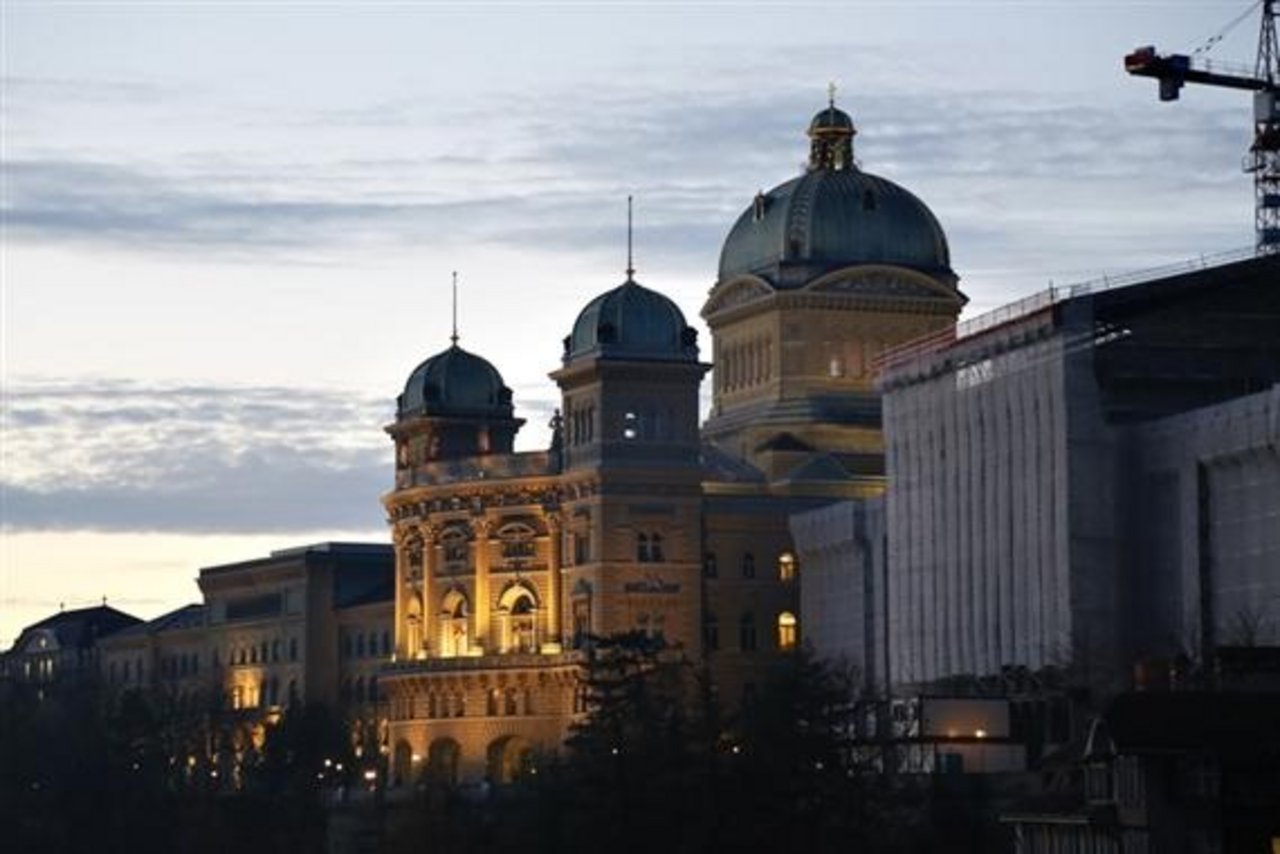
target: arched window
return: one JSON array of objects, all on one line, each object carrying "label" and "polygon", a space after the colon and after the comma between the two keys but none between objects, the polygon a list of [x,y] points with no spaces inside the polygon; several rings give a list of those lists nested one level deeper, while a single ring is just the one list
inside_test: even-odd
[{"label": "arched window", "polygon": [[445,568],[449,572],[460,572],[465,570],[469,561],[469,544],[466,531],[461,525],[455,525],[444,532],[441,537],[441,543]]},{"label": "arched window", "polygon": [[797,619],[791,612],[785,611],[779,614],[777,618],[777,630],[778,648],[783,651],[789,651],[795,649],[797,642]]},{"label": "arched window", "polygon": [[781,581],[787,582],[794,581],[796,576],[796,561],[794,555],[789,552],[783,552],[778,559],[778,574]]},{"label": "arched window", "polygon": [[466,655],[469,647],[469,611],[467,601],[462,592],[455,588],[445,594],[442,604],[442,618],[440,622],[441,638],[440,647],[442,656],[449,657]]},{"label": "arched window", "polygon": [[516,688],[508,688],[505,693],[505,704],[504,713],[509,716],[515,716],[520,713],[519,706],[519,694]]},{"label": "arched window", "polygon": [[755,579],[755,560],[753,552],[746,552],[742,554],[741,563],[741,574],[744,579]]},{"label": "arched window", "polygon": [[511,623],[510,627],[511,647],[516,652],[536,652],[535,629],[535,616],[533,599],[527,594],[521,594],[511,606],[510,613]]}]

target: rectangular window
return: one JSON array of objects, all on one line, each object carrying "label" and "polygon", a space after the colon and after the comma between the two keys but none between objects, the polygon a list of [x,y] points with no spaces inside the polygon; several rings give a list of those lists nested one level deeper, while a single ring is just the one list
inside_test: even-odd
[{"label": "rectangular window", "polygon": [[716,578],[718,574],[717,558],[715,553],[709,551],[704,554],[703,567],[703,575],[707,578]]}]

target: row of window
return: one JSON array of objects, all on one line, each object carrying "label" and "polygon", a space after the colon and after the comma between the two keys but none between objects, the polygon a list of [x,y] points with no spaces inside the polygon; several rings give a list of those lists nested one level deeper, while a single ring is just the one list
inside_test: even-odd
[{"label": "row of window", "polygon": [[340,688],[340,698],[343,703],[349,703],[353,702],[359,704],[380,702],[385,698],[381,691],[376,674],[367,677],[359,676],[353,679],[349,677],[344,679]]},{"label": "row of window", "polygon": [[[282,654],[282,641],[277,638],[270,641],[264,640],[258,643],[232,648],[228,651],[228,664],[232,666],[254,665],[280,662]],[[299,660],[299,645],[296,636],[288,639],[287,656],[291,663]],[[216,668],[219,664],[219,653],[215,647],[211,654],[211,661]]]},{"label": "row of window", "polygon": [[390,658],[392,651],[392,640],[389,630],[383,630],[380,636],[376,631],[343,633],[341,639],[341,655],[343,659],[373,657]]},{"label": "row of window", "polygon": [[199,671],[199,657],[197,653],[192,652],[173,655],[163,656],[160,661],[160,669],[162,677],[172,679],[198,675]]},{"label": "row of window", "polygon": [[[797,563],[793,554],[784,551],[777,559],[776,570],[778,580],[786,582],[794,581],[797,575]],[[739,566],[741,577],[745,579],[756,579],[756,560],[753,552],[744,552],[740,558]],[[703,568],[704,577],[711,578],[719,578],[718,558],[715,552],[704,553]]]},{"label": "row of window", "polygon": [[[782,651],[794,650],[798,641],[798,622],[793,612],[783,611],[778,614],[775,623],[777,648]],[[758,647],[758,635],[755,615],[749,612],[742,615],[738,623],[738,649],[744,652],[755,652]],[[720,635],[718,618],[713,614],[709,614],[704,617],[703,628],[703,639],[705,649],[710,652],[720,650]]]},{"label": "row of window", "polygon": [[[228,698],[231,708],[238,710],[280,705],[282,697],[280,682],[278,676],[271,676],[256,683],[235,685],[231,690]],[[283,696],[291,704],[296,703],[299,698],[296,680],[291,679]]]}]

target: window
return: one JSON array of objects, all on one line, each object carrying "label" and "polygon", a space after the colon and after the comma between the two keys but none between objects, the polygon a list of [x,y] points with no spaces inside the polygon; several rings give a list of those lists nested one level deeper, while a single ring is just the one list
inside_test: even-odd
[{"label": "window", "polygon": [[278,638],[272,641],[271,650],[271,660],[274,662],[278,662],[280,658],[280,642]]},{"label": "window", "polygon": [[757,644],[757,635],[754,614],[748,613],[743,615],[740,621],[740,632],[739,645],[742,652],[752,652],[756,650]]},{"label": "window", "polygon": [[638,533],[636,538],[637,546],[637,561],[642,563],[655,562],[661,562],[665,561],[661,534],[655,532],[651,533]]},{"label": "window", "polygon": [[744,579],[755,579],[755,561],[753,552],[746,552],[742,555],[741,562],[741,574]]},{"label": "window", "polygon": [[391,638],[388,630],[384,630],[382,634],[382,655],[385,657],[389,657],[391,653]]},{"label": "window", "polygon": [[703,567],[703,575],[707,578],[716,578],[718,574],[717,558],[715,553],[709,551],[704,554]]},{"label": "window", "polygon": [[794,581],[796,576],[796,561],[794,555],[788,552],[783,552],[778,559],[778,573],[780,581],[789,582]]},{"label": "window", "polygon": [[365,636],[362,634],[356,634],[356,657],[364,657],[366,653],[365,642]]},{"label": "window", "polygon": [[589,562],[590,558],[589,535],[585,533],[573,533],[573,560],[575,565],[581,565]]},{"label": "window", "polygon": [[486,710],[486,714],[491,717],[496,717],[499,713],[501,698],[501,691],[496,688],[489,690],[487,695]]},{"label": "window", "polygon": [[529,653],[536,652],[534,604],[531,597],[526,594],[521,594],[510,607],[510,638],[512,651],[517,652]]},{"label": "window", "polygon": [[352,643],[352,639],[350,635],[344,633],[342,637],[342,656],[344,659],[348,659],[352,657],[353,648]]},{"label": "window", "polygon": [[378,691],[379,689],[378,680],[376,675],[372,675],[369,677],[367,690],[369,702],[377,703],[380,699]]},{"label": "window", "polygon": [[571,608],[572,622],[572,644],[575,649],[582,648],[591,632],[591,604],[589,595],[579,595],[573,599]]},{"label": "window", "polygon": [[709,614],[704,617],[703,634],[703,638],[705,650],[711,652],[719,649],[719,634],[717,618],[713,614]]},{"label": "window", "polygon": [[796,647],[797,639],[797,619],[791,612],[784,611],[779,614],[777,620],[777,627],[778,649],[785,651],[790,651]]},{"label": "window", "polygon": [[366,697],[365,690],[365,682],[364,677],[360,676],[355,680],[354,699],[356,703],[363,703]]},{"label": "window", "polygon": [[297,661],[298,657],[298,642],[296,637],[292,637],[289,642],[289,657],[290,661]]},{"label": "window", "polygon": [[441,540],[444,560],[450,570],[457,570],[465,567],[468,560],[469,547],[466,533],[461,527],[455,526],[446,531],[443,535]]}]

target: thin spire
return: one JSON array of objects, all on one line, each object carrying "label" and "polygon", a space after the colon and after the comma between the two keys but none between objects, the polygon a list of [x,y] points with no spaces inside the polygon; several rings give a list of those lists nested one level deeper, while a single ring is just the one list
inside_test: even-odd
[{"label": "thin spire", "polygon": [[837,90],[837,86],[834,80],[829,82],[828,86],[829,108],[834,108],[834,101]]},{"label": "thin spire", "polygon": [[459,339],[457,319],[457,271],[452,271],[452,332],[450,338],[452,345],[456,346]]},{"label": "thin spire", "polygon": [[626,274],[628,283],[633,281],[634,270],[633,257],[633,199],[631,195],[628,195],[627,202],[627,263]]}]

